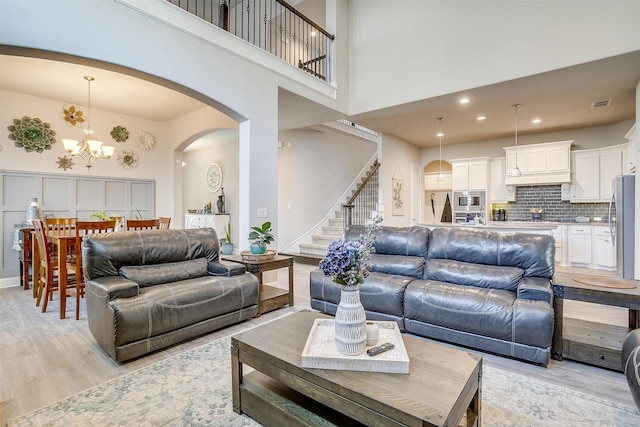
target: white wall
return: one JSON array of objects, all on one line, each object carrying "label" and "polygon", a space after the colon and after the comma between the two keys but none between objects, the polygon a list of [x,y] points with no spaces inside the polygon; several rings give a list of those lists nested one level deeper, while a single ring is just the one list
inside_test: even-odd
[{"label": "white wall", "polygon": [[205,174],[209,164],[216,162],[223,171],[222,189],[224,187],[226,212],[230,214],[232,237],[234,243],[238,242],[239,178],[239,172],[238,168],[239,160],[239,153],[238,140],[229,142],[213,144],[206,148],[185,152],[182,159],[186,163],[183,169],[183,179],[182,198],[185,209],[202,209],[206,203],[212,202],[212,212],[217,213],[216,203],[221,191],[213,193],[206,187]]},{"label": "white wall", "polygon": [[377,149],[377,144],[345,133],[336,131],[324,126],[320,129],[304,129],[281,132],[279,138],[283,145],[278,151],[278,167],[279,221],[282,225],[276,244],[281,249],[289,245],[298,237],[309,231],[311,226],[318,225],[336,202],[345,203],[347,200],[336,200],[337,196],[347,191],[354,180],[365,166]]},{"label": "white wall", "polygon": [[[144,2],[117,0],[96,2],[74,1],[21,1],[7,0],[0,3],[3,24],[0,28],[0,44],[32,48],[115,65],[149,74],[200,93],[206,101],[239,122],[241,175],[239,182],[239,229],[246,237],[250,225],[258,223],[257,208],[267,208],[275,224],[278,214],[277,175],[278,87],[336,108],[346,104],[346,91],[343,96],[333,88],[297,70],[233,37],[224,31],[210,25],[164,1]],[[171,169],[165,162],[165,181],[158,182],[158,188],[169,188],[176,192],[181,188],[179,158],[175,152]],[[169,196],[175,217],[184,208]],[[168,149],[171,153],[181,141],[172,140]],[[343,20],[334,24],[340,31],[348,26]],[[23,25],[25,15],[38,25]],[[258,59],[250,61],[245,58],[247,52]],[[69,28],[81,37],[69,37]],[[241,54],[233,53],[232,44]],[[241,246],[245,240],[241,235],[239,239]],[[339,55],[346,55],[343,49]]]},{"label": "white wall", "polygon": [[439,0],[425,1],[403,0],[351,0],[351,50],[350,111],[355,114],[492,84],[634,51],[640,49],[640,1],[582,1],[560,0],[553,1],[525,0],[521,1]]},{"label": "white wall", "polygon": [[[135,178],[155,180],[157,190],[155,211],[157,216],[168,216],[173,218],[171,226],[178,228],[182,226],[182,208],[174,211],[174,203],[182,207],[182,192],[166,191],[173,188],[175,158],[174,147],[186,146],[201,134],[203,129],[230,128],[237,128],[237,123],[217,110],[207,107],[169,122],[158,122],[99,110],[92,108],[92,126],[95,136],[107,145],[113,145],[117,149],[110,160],[96,160],[88,171],[81,159],[75,158],[73,168],[66,171],[58,168],[57,159],[68,155],[59,139],[67,137],[80,140],[83,134],[81,128],[67,126],[61,116],[64,101],[40,98],[9,91],[0,91],[0,138],[2,149],[0,156],[0,168],[4,170],[25,171],[37,170],[38,172],[96,176]],[[8,138],[10,132],[7,128],[15,118],[21,118],[26,115],[33,118],[37,117],[50,124],[57,141],[52,148],[41,153],[28,152],[12,143]],[[124,150],[133,150],[139,157],[138,167],[125,169],[118,165],[117,155]],[[136,140],[139,131],[149,131],[156,137],[156,145],[151,151],[143,151],[139,147]],[[117,125],[125,126],[131,135],[126,142],[116,143],[110,136],[111,129]]]},{"label": "white wall", "polygon": [[[411,163],[420,163],[420,148],[389,135],[382,134],[381,151],[380,187],[382,192],[382,201],[384,204],[384,220],[382,225],[387,226],[407,226],[411,225]],[[397,216],[393,216],[393,207],[392,180],[400,177],[403,181],[403,215]],[[422,212],[422,204],[420,209]],[[421,204],[422,202],[416,201]]]}]

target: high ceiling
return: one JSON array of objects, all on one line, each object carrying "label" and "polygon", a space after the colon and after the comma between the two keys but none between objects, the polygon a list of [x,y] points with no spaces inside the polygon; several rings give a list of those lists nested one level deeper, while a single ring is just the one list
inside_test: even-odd
[{"label": "high ceiling", "polygon": [[[421,147],[437,146],[438,117],[443,117],[444,144],[449,144],[506,137],[513,134],[514,124],[512,104],[519,103],[518,129],[521,134],[540,133],[569,129],[610,124],[635,117],[635,89],[640,79],[640,50],[632,53],[529,77],[356,115],[348,119],[376,131],[386,133]],[[71,105],[87,105],[87,83],[82,77],[89,74],[97,79],[91,85],[92,108],[153,120],[170,120],[204,107],[203,103],[188,96],[156,84],[115,72],[82,65],[16,56],[0,55],[0,88],[38,97],[60,100]],[[343,118],[337,113],[292,94],[282,93],[280,97],[280,129],[315,125],[319,122]],[[612,100],[608,107],[592,108],[593,101]],[[470,100],[466,105],[458,102],[463,96]],[[477,121],[477,115],[485,115],[485,121]],[[530,122],[535,118],[542,120],[538,125]]]}]

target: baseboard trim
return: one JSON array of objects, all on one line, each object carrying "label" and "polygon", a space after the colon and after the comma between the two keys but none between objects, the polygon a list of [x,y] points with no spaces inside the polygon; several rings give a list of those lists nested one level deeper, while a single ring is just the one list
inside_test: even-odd
[{"label": "baseboard trim", "polygon": [[0,281],[0,289],[5,288],[7,288],[19,286],[20,282],[19,276],[14,276],[16,277],[1,278]]}]

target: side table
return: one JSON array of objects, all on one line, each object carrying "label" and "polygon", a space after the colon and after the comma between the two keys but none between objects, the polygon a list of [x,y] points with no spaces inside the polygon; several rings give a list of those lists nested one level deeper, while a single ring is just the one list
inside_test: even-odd
[{"label": "side table", "polygon": [[[222,259],[226,261],[237,262],[245,265],[247,271],[253,274],[258,278],[259,284],[259,296],[258,315],[286,306],[294,306],[294,289],[293,268],[294,258],[277,254],[273,259],[260,261],[248,260],[243,259],[240,255],[222,255]],[[264,284],[263,281],[263,272],[283,268],[288,267],[288,290]]]},{"label": "side table", "polygon": [[[640,327],[640,284],[634,289],[619,289],[595,286],[579,283],[572,280],[573,273],[555,272],[553,280],[555,323],[552,347],[552,358],[559,360],[565,358],[619,371],[623,371],[621,360],[621,353],[622,343],[629,330]],[[575,319],[563,318],[564,299],[627,308],[629,313],[629,322],[628,327],[615,326]]]}]

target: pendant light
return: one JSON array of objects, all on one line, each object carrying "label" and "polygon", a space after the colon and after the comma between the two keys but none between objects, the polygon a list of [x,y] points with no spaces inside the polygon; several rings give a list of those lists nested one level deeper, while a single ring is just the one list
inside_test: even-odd
[{"label": "pendant light", "polygon": [[104,146],[101,141],[93,139],[93,131],[91,128],[91,82],[95,80],[92,76],[83,76],[88,83],[88,118],[87,129],[84,130],[84,136],[82,141],[78,141],[74,139],[61,139],[65,149],[73,157],[78,157],[82,158],[87,169],[91,168],[93,162],[98,159],[110,159],[116,147],[110,146]]},{"label": "pendant light", "polygon": [[514,112],[515,134],[515,166],[511,173],[512,178],[513,177],[519,177],[521,176],[521,172],[519,168],[518,167],[518,158],[517,154],[518,144],[518,130],[517,126],[518,108],[520,104],[514,104],[512,105]]},{"label": "pendant light", "polygon": [[436,178],[437,181],[442,181],[444,180],[444,176],[442,173],[442,138],[443,134],[442,129],[442,121],[443,117],[439,117],[441,118],[438,118],[439,124],[439,130],[437,135],[439,138],[439,172]]}]

